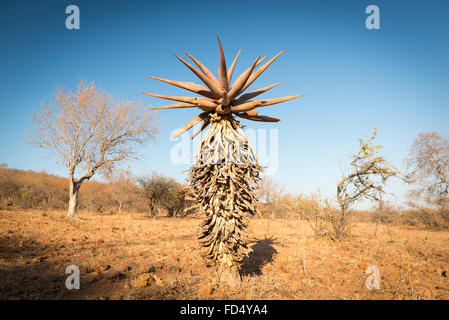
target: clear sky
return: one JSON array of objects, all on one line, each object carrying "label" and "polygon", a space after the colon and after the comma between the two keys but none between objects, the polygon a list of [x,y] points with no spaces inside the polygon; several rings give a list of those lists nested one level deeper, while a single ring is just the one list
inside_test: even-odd
[{"label": "clear sky", "polygon": [[[32,112],[39,109],[41,101],[50,97],[52,91],[59,86],[74,89],[81,76],[115,95],[140,101],[146,106],[162,106],[166,101],[142,95],[141,91],[188,96],[183,90],[146,78],[150,74],[171,79],[201,82],[171,54],[182,54],[186,49],[214,72],[219,64],[216,34],[220,35],[229,65],[239,49],[243,49],[235,72],[242,72],[258,54],[273,56],[281,50],[287,50],[250,88],[255,89],[280,81],[281,85],[263,95],[267,98],[306,93],[306,97],[265,108],[263,114],[281,117],[281,123],[258,123],[242,121],[251,129],[277,129],[279,141],[278,150],[278,170],[271,176],[293,192],[310,192],[320,188],[325,195],[332,197],[341,174],[341,168],[357,148],[357,138],[370,134],[374,126],[379,130],[377,142],[384,146],[384,155],[400,169],[413,140],[420,131],[435,131],[449,137],[449,46],[448,1],[252,1],[68,1],[11,1],[0,5],[0,33],[2,46],[0,52],[0,162],[6,162],[9,167],[66,175],[64,168],[56,165],[44,152],[27,144],[25,140]],[[141,149],[141,159],[130,164],[135,174],[143,174],[153,169],[183,181],[188,164],[174,164],[170,159],[170,150],[179,142],[170,140],[170,133],[192,118],[199,111],[188,109],[158,112],[162,132],[155,143],[150,143]],[[65,7],[74,3],[80,7],[80,30],[67,30]],[[369,30],[365,28],[366,8],[371,3],[380,8],[380,30]],[[389,188],[402,202],[407,186],[395,181]]]}]

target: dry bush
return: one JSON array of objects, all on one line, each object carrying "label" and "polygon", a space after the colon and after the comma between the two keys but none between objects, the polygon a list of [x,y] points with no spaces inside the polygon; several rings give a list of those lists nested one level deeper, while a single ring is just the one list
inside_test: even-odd
[{"label": "dry bush", "polygon": [[[186,190],[185,186],[179,183],[172,178],[159,175],[155,176],[155,183],[147,186],[149,190],[146,190],[129,177],[123,176],[119,170],[115,178],[111,178],[108,183],[96,181],[86,181],[80,193],[78,208],[93,213],[116,213],[125,210],[129,212],[148,212],[148,193],[156,194],[154,214],[158,211],[169,216],[179,216],[184,215],[184,209],[189,204],[185,196]],[[46,211],[59,210],[67,210],[69,179],[41,172],[19,170],[0,166],[0,209],[16,208],[27,209],[38,209]]]},{"label": "dry bush", "polygon": [[356,222],[371,223],[369,222],[396,225],[407,225],[419,227],[423,227],[434,230],[444,230],[449,228],[449,213],[446,211],[424,207],[417,207],[410,209],[398,209],[388,205],[380,209],[376,207],[373,211],[353,210],[351,214],[351,221]]},{"label": "dry bush", "polygon": [[285,219],[289,218],[291,215],[290,207],[289,205],[293,196],[287,194],[278,199],[274,202],[267,203],[263,201],[257,201],[257,208],[259,213],[258,217],[269,218],[274,219],[278,218]]},{"label": "dry bush", "polygon": [[406,224],[415,225],[420,225],[430,229],[437,230],[449,230],[449,207],[447,203],[448,200],[447,197],[444,199],[427,198],[423,203],[419,201],[421,199],[414,198],[414,200],[408,204],[412,207],[412,209],[403,214],[403,219],[402,223]]},{"label": "dry bush", "polygon": [[349,231],[349,230],[347,221],[342,221],[340,212],[335,208],[331,206],[329,200],[323,198],[319,192],[315,192],[310,195],[299,195],[293,199],[292,199],[290,207],[291,211],[307,222],[317,238],[328,237],[335,240],[347,235],[343,233]]},{"label": "dry bush", "polygon": [[366,210],[352,210],[351,213],[351,217],[350,217],[352,222],[358,222],[367,223],[372,222],[373,218],[373,213]]},{"label": "dry bush", "polygon": [[35,208],[42,208],[60,209],[65,208],[68,198],[68,183],[67,179],[48,174],[44,172],[27,171],[0,167],[0,207],[18,207],[26,209]]},{"label": "dry bush", "polygon": [[[45,211],[58,210],[63,210],[67,209],[69,182],[68,178],[65,178],[43,172],[37,172],[30,170],[26,171],[22,170],[0,167],[0,208],[40,209]],[[97,181],[87,181],[80,194],[79,202],[79,209],[91,212],[115,212],[120,210],[114,192],[117,187],[111,183],[104,183]],[[140,192],[134,182],[128,182],[133,184],[127,191],[126,197],[127,201],[121,206],[128,210],[132,209],[136,212],[142,212],[148,209],[139,197]]]},{"label": "dry bush", "polygon": [[386,224],[403,224],[403,223],[400,210],[396,208],[392,205],[388,203],[383,203],[382,207],[380,208],[378,207],[374,208],[373,212],[370,215],[371,219],[370,221],[372,222]]},{"label": "dry bush", "polygon": [[422,225],[422,223],[419,218],[418,215],[418,210],[412,209],[407,209],[409,210],[405,210],[400,213],[400,224],[412,226],[418,226]]},{"label": "dry bush", "polygon": [[288,208],[286,205],[289,195],[285,193],[284,187],[272,178],[265,175],[258,183],[256,194],[258,199],[258,203],[257,207],[262,217],[267,218],[286,218],[288,215]]},{"label": "dry bush", "polygon": [[425,208],[421,207],[413,211],[414,213],[416,223],[424,226],[427,228],[435,230],[449,230],[449,211],[441,208],[437,209],[429,208]]}]

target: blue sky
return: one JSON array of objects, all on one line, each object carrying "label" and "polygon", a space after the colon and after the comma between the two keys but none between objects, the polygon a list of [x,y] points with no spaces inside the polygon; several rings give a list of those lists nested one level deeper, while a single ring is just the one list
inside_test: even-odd
[{"label": "blue sky", "polygon": [[[171,53],[182,54],[186,50],[202,61],[211,70],[217,70],[219,61],[215,34],[219,33],[229,64],[239,49],[243,49],[236,68],[237,73],[245,70],[258,54],[272,56],[282,50],[287,50],[250,88],[255,89],[280,81],[284,83],[265,94],[266,98],[305,93],[306,97],[266,108],[263,113],[281,118],[279,123],[243,123],[252,129],[278,129],[279,145],[279,169],[272,177],[292,192],[310,192],[320,188],[326,196],[333,197],[343,167],[357,146],[357,138],[370,134],[373,127],[377,127],[379,132],[377,142],[384,146],[383,153],[396,166],[401,168],[413,139],[420,131],[435,131],[449,137],[449,60],[449,49],[447,16],[449,1],[222,1],[60,1],[16,1],[0,5],[0,33],[1,37],[0,64],[2,75],[0,79],[0,162],[6,162],[11,167],[66,175],[64,168],[56,165],[44,152],[27,144],[25,139],[31,113],[39,109],[41,101],[50,97],[52,91],[59,86],[74,89],[81,76],[117,96],[141,101],[147,107],[167,104],[162,100],[141,95],[141,91],[178,95],[187,95],[183,90],[146,78],[149,74],[171,79],[200,82]],[[162,132],[156,141],[140,149],[141,159],[129,164],[135,174],[143,174],[155,170],[182,181],[186,176],[182,173],[189,165],[175,165],[170,160],[170,150],[178,142],[170,140],[170,134],[194,116],[198,111],[188,110],[158,112]],[[79,5],[81,30],[65,29],[65,7],[71,4]],[[380,9],[380,30],[365,29],[365,7],[375,3]],[[399,182],[392,182],[388,190],[397,194],[401,202],[408,187]]]}]

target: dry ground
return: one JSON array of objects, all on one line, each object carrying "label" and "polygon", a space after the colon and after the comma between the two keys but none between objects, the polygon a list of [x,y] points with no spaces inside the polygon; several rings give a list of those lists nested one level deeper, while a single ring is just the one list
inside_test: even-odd
[{"label": "dry ground", "polygon": [[[375,224],[356,224],[352,226],[352,237],[344,241],[316,240],[305,223],[294,220],[252,219],[249,229],[249,240],[254,251],[244,265],[242,286],[237,289],[227,288],[224,284],[218,285],[214,270],[205,266],[201,259],[196,236],[199,220],[191,218],[148,218],[144,214],[122,213],[114,215],[80,213],[81,221],[71,223],[65,220],[63,211],[46,214],[35,211],[0,211],[0,299],[7,299],[373,299],[449,299],[449,232],[437,232],[401,226],[390,226],[391,235],[383,225],[374,237]],[[79,266],[81,275],[81,290],[65,289],[65,268],[70,265]],[[369,291],[365,288],[366,268],[373,264],[379,267],[381,279],[380,290]]]}]

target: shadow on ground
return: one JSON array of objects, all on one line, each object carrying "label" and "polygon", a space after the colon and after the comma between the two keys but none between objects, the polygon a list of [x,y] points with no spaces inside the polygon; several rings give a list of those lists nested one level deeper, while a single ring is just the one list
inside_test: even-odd
[{"label": "shadow on ground", "polygon": [[278,253],[274,247],[273,247],[276,243],[274,238],[267,238],[263,239],[257,239],[250,242],[254,244],[251,247],[253,251],[244,259],[242,263],[242,267],[240,272],[241,276],[249,275],[250,276],[262,275],[262,269],[264,265],[268,263],[273,261],[274,255]]},{"label": "shadow on ground", "polygon": [[54,269],[54,264],[48,261],[49,256],[48,252],[56,249],[48,245],[44,245],[36,241],[30,240],[22,240],[25,238],[7,235],[9,236],[0,238],[0,286],[0,295],[1,299],[7,299],[11,298],[20,299],[34,299],[45,298],[49,299],[57,297],[55,293],[64,279],[64,274],[59,274]]}]

